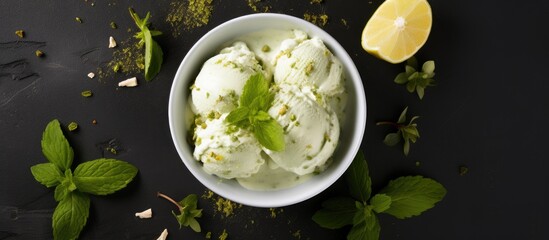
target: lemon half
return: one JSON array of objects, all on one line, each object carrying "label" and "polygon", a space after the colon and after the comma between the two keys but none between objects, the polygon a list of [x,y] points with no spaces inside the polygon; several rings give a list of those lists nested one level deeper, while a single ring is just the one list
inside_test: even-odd
[{"label": "lemon half", "polygon": [[432,15],[431,8],[426,0],[386,0],[377,9],[367,23],[363,31],[361,41],[362,47],[371,54],[391,63],[399,63],[405,61],[416,53],[426,42],[430,32],[432,24]]}]

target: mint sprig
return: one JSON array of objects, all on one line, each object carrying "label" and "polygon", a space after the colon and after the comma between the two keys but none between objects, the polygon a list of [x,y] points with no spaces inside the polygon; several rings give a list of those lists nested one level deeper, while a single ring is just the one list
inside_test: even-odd
[{"label": "mint sprig", "polygon": [[403,151],[406,156],[409,154],[410,148],[411,143],[416,143],[417,139],[420,137],[419,132],[417,128],[417,123],[413,122],[419,118],[419,116],[412,117],[408,124],[405,124],[407,117],[406,118],[408,107],[406,107],[401,113],[397,122],[396,123],[387,121],[379,122],[375,125],[389,125],[393,126],[397,128],[397,132],[387,134],[383,141],[387,146],[394,146],[399,143],[402,139],[404,141],[403,146]]},{"label": "mint sprig", "polygon": [[250,77],[245,84],[239,100],[239,106],[228,114],[225,120],[229,123],[240,128],[251,130],[260,144],[266,148],[275,151],[283,151],[285,148],[283,129],[278,122],[269,115],[268,111],[271,106],[274,99],[274,94],[269,91],[270,83],[262,74],[258,73]]},{"label": "mint sprig", "polygon": [[347,172],[346,176],[352,197],[337,197],[326,200],[322,204],[323,208],[315,213],[311,219],[322,227],[330,229],[337,229],[347,225],[353,225],[347,236],[347,240],[375,240],[379,239],[381,228],[376,214],[381,213],[386,213],[401,219],[419,215],[423,212],[435,206],[435,204],[443,199],[446,193],[446,189],[439,183],[431,179],[425,178],[421,176],[413,176],[401,177],[391,181],[386,187],[377,194],[370,198],[371,194],[371,181],[369,174],[368,167],[363,154],[359,152]]},{"label": "mint sprig", "polygon": [[72,148],[63,134],[59,121],[55,119],[50,122],[46,127],[41,141],[42,151],[49,163],[43,163],[35,165],[31,167],[31,173],[38,182],[49,188],[55,187],[54,197],[58,204],[54,212],[52,219],[52,223],[54,239],[76,239],[85,225],[89,215],[90,199],[88,194],[100,195],[104,195],[112,193],[125,187],[134,178],[138,171],[133,165],[116,159],[99,159],[86,162],[78,165],[73,174],[71,167],[73,161],[74,155]]},{"label": "mint sprig", "polygon": [[434,71],[435,69],[435,62],[431,60],[425,62],[422,66],[421,71],[417,71],[418,67],[417,61],[415,57],[410,57],[412,58],[408,59],[405,67],[405,72],[399,73],[393,81],[398,84],[405,85],[408,92],[412,93],[415,91],[420,99],[423,99],[425,93],[425,89],[430,86],[434,86],[435,81],[433,78],[435,75]]},{"label": "mint sprig", "polygon": [[197,209],[198,198],[196,194],[191,194],[187,196],[181,201],[177,202],[168,196],[159,192],[158,191],[157,196],[165,199],[169,201],[178,207],[179,213],[178,215],[174,210],[172,213],[175,217],[180,225],[180,230],[184,226],[189,227],[196,232],[201,232],[201,228],[200,225],[196,219],[202,216],[202,209]]},{"label": "mint sprig", "polygon": [[147,13],[144,19],[141,19],[133,9],[129,8],[130,15],[140,30],[140,32],[136,33],[134,37],[141,40],[138,44],[145,45],[145,54],[144,58],[145,74],[145,79],[148,81],[152,80],[160,71],[163,60],[163,54],[162,50],[157,42],[152,37],[160,35],[163,33],[157,30],[150,30],[148,21],[150,17],[150,12]]}]

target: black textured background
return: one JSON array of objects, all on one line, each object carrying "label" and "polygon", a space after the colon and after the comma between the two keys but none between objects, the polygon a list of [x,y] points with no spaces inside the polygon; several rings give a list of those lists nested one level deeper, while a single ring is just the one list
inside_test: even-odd
[{"label": "black textured background", "polygon": [[[253,12],[244,0],[214,0],[213,15],[208,25],[191,30],[182,30],[180,37],[173,37],[171,28],[165,19],[173,0],[138,1],[120,0],[93,1],[27,0],[0,0],[0,239],[51,239],[51,215],[55,205],[53,191],[34,181],[29,166],[45,161],[40,149],[41,133],[51,119],[58,118],[64,125],[74,120],[80,124],[79,132],[65,133],[75,150],[75,164],[107,155],[100,147],[102,142],[117,139],[122,150],[116,157],[130,162],[140,169],[139,175],[125,190],[109,196],[92,197],[89,222],[81,234],[81,239],[155,239],[165,227],[169,229],[171,239],[204,239],[204,233],[211,230],[213,240],[225,229],[231,239],[344,239],[348,228],[336,231],[320,228],[310,218],[324,199],[347,192],[344,181],[339,181],[320,195],[302,203],[274,210],[246,207],[238,208],[232,216],[225,217],[214,211],[213,199],[200,199],[199,205],[204,209],[204,216],[199,219],[204,232],[196,234],[189,229],[180,229],[171,213],[172,205],[156,197],[156,192],[161,191],[179,199],[190,193],[202,194],[206,190],[185,168],[172,144],[167,118],[168,95],[176,69],[190,47],[209,30],[227,20]],[[364,81],[368,107],[368,121],[362,148],[370,165],[375,192],[394,177],[419,174],[436,179],[448,189],[448,195],[436,207],[416,218],[401,220],[381,214],[381,239],[549,239],[547,224],[549,189],[547,146],[549,106],[547,69],[549,52],[549,35],[547,30],[549,2],[540,0],[522,1],[471,0],[453,1],[431,0],[434,18],[433,28],[428,42],[417,55],[420,62],[435,59],[438,86],[428,89],[423,101],[391,81],[404,65],[390,65],[362,51],[359,41],[363,26],[382,1],[325,0],[322,5],[311,5],[308,0],[272,0],[261,2],[272,7],[270,11],[302,17],[305,12],[329,14],[330,22],[323,28],[338,40],[351,55]],[[165,53],[162,70],[155,80],[132,89],[117,89],[117,82],[127,77],[120,74],[101,79],[88,79],[86,75],[110,61],[113,49],[107,49],[108,35],[122,41],[132,36],[125,29],[135,27],[127,11],[131,5],[141,15],[151,10],[153,26],[166,34],[157,38]],[[405,106],[410,106],[409,113],[422,116],[418,121],[421,137],[405,158],[400,148],[388,148],[381,142],[389,128],[374,126],[377,121],[395,119]],[[153,207],[154,217],[148,220],[136,219],[133,213]],[[89,89],[95,93],[92,98],[81,98],[80,92]],[[27,36],[21,42],[13,32],[24,29]],[[458,170],[462,164],[469,168],[468,174],[460,176]],[[37,47],[46,53],[43,59],[33,55]],[[113,30],[108,24],[115,21],[120,28]],[[85,22],[78,24],[74,17],[79,17]],[[342,18],[348,22],[346,27],[340,22]]]}]

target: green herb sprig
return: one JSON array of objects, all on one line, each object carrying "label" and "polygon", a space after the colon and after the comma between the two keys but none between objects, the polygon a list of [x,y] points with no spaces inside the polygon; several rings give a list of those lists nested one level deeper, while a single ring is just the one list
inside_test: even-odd
[{"label": "green herb sprig", "polygon": [[179,202],[177,202],[168,196],[159,192],[158,191],[157,196],[165,199],[169,201],[178,207],[179,213],[178,215],[174,210],[172,213],[175,217],[180,225],[180,230],[183,226],[192,228],[196,232],[201,232],[201,228],[200,225],[196,219],[202,216],[202,209],[197,209],[198,198],[196,194],[191,194],[187,196]]},{"label": "green herb sprig", "polygon": [[397,132],[387,134],[383,141],[386,145],[390,146],[394,146],[400,142],[402,138],[404,142],[403,147],[403,151],[406,157],[409,153],[411,143],[416,143],[417,139],[420,137],[419,132],[417,128],[417,123],[413,122],[419,118],[419,116],[412,117],[408,124],[405,124],[408,107],[406,107],[402,112],[399,117],[398,121],[396,123],[384,121],[385,122],[379,122],[375,125],[389,125],[393,126],[397,128]]},{"label": "green herb sprig", "polygon": [[137,33],[133,36],[141,41],[138,43],[145,46],[145,54],[144,59],[145,65],[145,79],[148,81],[152,80],[160,71],[163,60],[163,53],[161,48],[157,42],[152,37],[160,35],[163,33],[157,30],[150,30],[148,21],[150,17],[150,12],[147,13],[144,19],[140,19],[140,18],[131,7],[129,10],[131,16],[140,30],[141,31]]},{"label": "green herb sprig", "polygon": [[41,140],[42,151],[48,162],[35,165],[31,167],[31,173],[38,182],[49,188],[55,187],[54,197],[58,204],[53,214],[52,221],[53,233],[54,239],[76,239],[86,224],[87,219],[89,215],[90,199],[88,194],[101,195],[105,195],[113,193],[125,187],[136,175],[138,171],[136,167],[126,162],[114,159],[108,159],[102,158],[86,162],[79,164],[73,172],[71,168],[74,156],[74,151],[63,134],[59,121],[55,119],[50,122],[46,127]]},{"label": "green herb sprig", "polygon": [[407,89],[411,94],[415,91],[420,99],[423,99],[425,92],[425,88],[430,86],[434,86],[435,81],[433,78],[435,75],[434,71],[435,69],[435,62],[431,60],[425,62],[422,66],[422,71],[417,71],[418,67],[417,61],[415,57],[410,57],[412,58],[408,59],[405,67],[405,72],[398,74],[394,80],[395,83],[403,85],[405,84]]},{"label": "green herb sprig", "polygon": [[364,158],[363,154],[359,152],[345,175],[348,183],[351,197],[337,197],[326,200],[322,204],[323,208],[315,213],[311,219],[322,227],[330,229],[338,229],[347,225],[353,225],[347,236],[347,240],[375,240],[379,239],[381,228],[376,214],[381,213],[387,213],[399,219],[403,219],[419,215],[423,212],[435,206],[435,204],[443,199],[446,193],[446,189],[439,183],[431,179],[420,176],[411,176],[401,177],[390,181],[389,184],[378,193],[372,196],[371,183],[367,163]]},{"label": "green herb sprig", "polygon": [[269,91],[270,82],[261,74],[255,74],[248,79],[243,89],[243,92],[239,100],[239,107],[230,112],[226,119],[225,119],[228,123],[244,129],[250,129],[254,134],[261,145],[268,149],[275,151],[283,151],[285,147],[283,129],[277,121],[270,116],[267,112],[271,106],[274,99],[274,94]]}]

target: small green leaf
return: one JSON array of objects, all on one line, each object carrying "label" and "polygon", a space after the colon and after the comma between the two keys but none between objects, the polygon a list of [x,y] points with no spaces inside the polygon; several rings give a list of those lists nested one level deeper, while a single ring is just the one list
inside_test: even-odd
[{"label": "small green leaf", "polygon": [[163,34],[159,31],[154,30],[154,31],[149,30],[148,25],[148,21],[150,17],[150,12],[147,13],[145,19],[140,19],[139,17],[132,8],[129,8],[129,12],[135,23],[141,31],[136,33],[134,37],[140,39],[140,44],[145,44],[145,54],[144,58],[145,74],[145,79],[148,81],[152,80],[160,71],[163,60],[163,53],[161,48],[155,40],[151,37]]},{"label": "small green leaf", "polygon": [[406,120],[406,116],[408,108],[407,106],[401,113],[398,119],[397,123],[399,124],[403,124]]},{"label": "small green leaf", "polygon": [[403,146],[403,151],[406,157],[407,155],[408,157],[410,147],[410,143],[408,139],[405,139]]},{"label": "small green leaf", "polygon": [[406,72],[404,72],[399,74],[398,74],[394,80],[395,83],[400,84],[404,84],[408,82],[408,76]]},{"label": "small green leaf", "polygon": [[194,230],[196,232],[201,232],[201,228],[198,222],[195,218],[189,218],[188,221],[188,223],[192,230]]},{"label": "small green leaf", "polygon": [[190,194],[178,203],[180,214],[176,214],[174,210],[172,213],[175,217],[180,225],[180,228],[185,227],[190,227],[196,232],[200,232],[201,228],[199,224],[195,218],[202,216],[202,210],[197,208],[198,198],[196,194]]},{"label": "small green leaf", "polygon": [[384,212],[401,219],[419,215],[423,212],[435,206],[435,204],[443,199],[446,193],[446,189],[439,183],[431,179],[420,176],[409,176],[405,177],[401,177],[391,181],[389,183],[380,193],[385,194],[391,197],[392,201],[390,208]]},{"label": "small green leaf", "polygon": [[42,137],[41,143],[42,151],[44,155],[48,161],[54,164],[63,172],[67,169],[69,169],[72,163],[74,157],[74,153],[72,148],[63,134],[59,121],[56,118],[47,125]]},{"label": "small green leaf", "polygon": [[414,91],[416,87],[416,82],[414,79],[413,81],[409,81],[406,85],[406,87],[407,91],[411,93],[414,92]]},{"label": "small green leaf", "polygon": [[427,61],[423,64],[422,69],[423,72],[426,73],[430,74],[434,72],[435,68],[435,62],[431,60],[432,61]]},{"label": "small green leaf", "polygon": [[54,194],[54,199],[58,202],[59,202],[65,199],[68,194],[73,191],[77,188],[73,181],[73,177],[72,173],[70,169],[67,169],[64,174],[64,177],[59,185],[56,186]]},{"label": "small green leaf", "polygon": [[397,133],[391,133],[387,134],[384,140],[383,139],[383,143],[387,145],[388,146],[394,146],[400,142],[401,137],[400,132],[395,132]]},{"label": "small green leaf", "polygon": [[409,77],[408,75],[408,80],[411,81],[415,80],[419,77],[419,73],[417,72],[412,73]]},{"label": "small green leaf", "polygon": [[66,197],[58,204],[53,214],[52,223],[54,239],[62,240],[69,239],[76,239],[85,225],[89,215],[90,199],[86,194],[76,191],[68,193]]},{"label": "small green leaf", "polygon": [[377,240],[379,239],[380,231],[380,227],[379,222],[376,216],[373,213],[366,217],[365,221],[353,226],[347,236],[347,240]]},{"label": "small green leaf", "polygon": [[359,209],[356,208],[354,199],[346,197],[338,197],[336,198],[328,199],[322,203],[323,209],[319,210],[313,215],[312,220],[322,227],[330,229],[336,229],[340,228],[344,226],[353,224],[353,219],[356,213]]},{"label": "small green leaf", "polygon": [[408,126],[402,128],[400,129],[411,136],[409,137],[405,137],[408,138],[413,137],[417,138],[419,137],[419,133],[416,127],[408,125]]},{"label": "small green leaf", "polygon": [[249,108],[245,107],[238,107],[229,113],[225,119],[229,124],[235,124],[240,121],[248,119],[249,114],[250,112]]},{"label": "small green leaf", "polygon": [[268,80],[264,78],[263,74],[257,73],[249,78],[243,87],[243,91],[240,97],[240,106],[245,106],[247,107],[251,105],[254,99],[263,97],[269,95],[269,84],[270,84]]},{"label": "small green leaf", "polygon": [[254,117],[255,120],[258,121],[267,121],[271,119],[272,119],[270,115],[267,113],[263,111],[258,111],[256,115]]},{"label": "small green leaf", "polygon": [[372,207],[373,210],[378,213],[384,212],[386,210],[390,208],[392,200],[391,201],[391,197],[385,194],[376,194],[370,199],[370,203]]},{"label": "small green leaf", "polygon": [[369,174],[368,166],[363,153],[359,151],[350,166],[345,175],[350,189],[351,196],[360,201],[365,202],[370,198],[371,192],[371,180]]},{"label": "small green leaf", "polygon": [[[416,70],[414,67],[410,66],[406,65],[408,66],[405,66],[405,72],[404,72],[406,77],[408,77],[417,71]],[[405,80],[408,81],[408,79]]]},{"label": "small green leaf", "polygon": [[126,162],[114,159],[108,159],[102,158],[95,160],[85,162],[77,166],[74,172],[74,182],[80,191],[97,195],[105,195],[110,194],[123,188],[130,182],[131,182],[138,172],[137,168]]},{"label": "small green leaf", "polygon": [[424,87],[420,86],[417,86],[416,89],[417,94],[420,99],[423,99],[424,95],[425,91],[424,93]]},{"label": "small green leaf", "polygon": [[411,124],[416,120],[421,117],[418,116],[414,116],[414,118],[413,116],[409,123],[410,124]]},{"label": "small green leaf", "polygon": [[415,56],[410,57],[407,61],[406,64],[406,65],[412,67],[416,69],[418,68],[418,64],[417,60]]},{"label": "small green leaf", "polygon": [[[161,66],[163,62],[163,53],[161,48],[157,42],[151,38],[150,43],[151,49],[149,52],[146,47],[145,63],[145,77],[147,81],[151,80],[160,72]],[[149,53],[149,56],[147,56],[147,53]],[[146,60],[149,59],[148,63]]]},{"label": "small green leaf", "polygon": [[282,151],[285,149],[284,134],[284,130],[277,121],[271,118],[270,120],[262,121],[258,121],[254,126],[254,134],[257,139],[261,145],[270,150],[275,151]]},{"label": "small green leaf", "polygon": [[56,187],[54,193],[54,199],[58,202],[63,201],[61,200],[65,199],[69,192],[68,188],[70,184],[70,182],[68,181],[63,181],[58,185]]},{"label": "small green leaf", "polygon": [[43,164],[38,164],[31,167],[31,172],[35,179],[42,184],[49,188],[60,184],[64,177],[63,173],[62,173],[56,165],[52,163],[41,163]]}]

